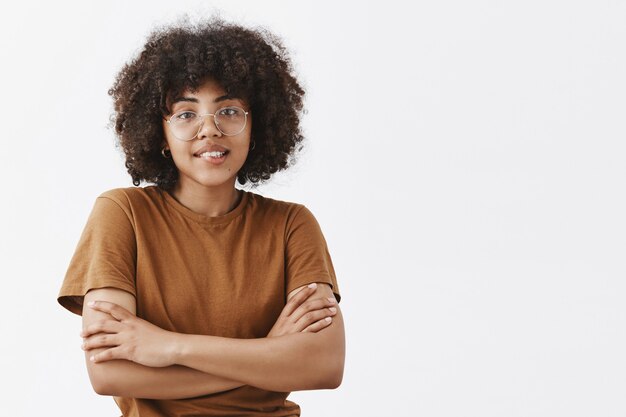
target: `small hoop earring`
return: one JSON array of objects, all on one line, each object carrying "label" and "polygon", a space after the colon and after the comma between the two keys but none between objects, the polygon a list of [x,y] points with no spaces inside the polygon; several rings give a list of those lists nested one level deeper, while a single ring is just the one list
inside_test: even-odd
[{"label": "small hoop earring", "polygon": [[255,140],[252,140],[252,147],[249,148],[249,151],[251,151],[255,149],[256,144]]},{"label": "small hoop earring", "polygon": [[[171,153],[168,149],[164,148],[161,150],[161,154],[162,154],[164,158],[169,158],[171,157]],[[170,152],[168,153],[170,154],[166,154],[166,152]]]}]

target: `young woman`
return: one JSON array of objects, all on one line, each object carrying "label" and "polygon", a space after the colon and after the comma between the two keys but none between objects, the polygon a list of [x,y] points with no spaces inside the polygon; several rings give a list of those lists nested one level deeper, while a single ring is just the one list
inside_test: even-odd
[{"label": "young woman", "polygon": [[[82,336],[89,377],[96,393],[113,396],[124,417],[189,416],[300,416],[299,406],[286,399],[290,391],[335,388],[342,382],[345,350],[343,320],[338,304],[340,294],[326,242],[315,218],[305,206],[264,197],[235,187],[237,180],[240,184],[265,182],[274,173],[287,167],[303,138],[299,125],[304,93],[294,76],[290,61],[279,39],[265,30],[251,30],[215,19],[195,25],[179,25],[154,31],[138,56],[122,68],[110,93],[115,102],[115,128],[135,187],[109,190],[98,196],[68,269],[57,301],[65,308],[83,317]],[[143,181],[154,185],[138,187]]]}]

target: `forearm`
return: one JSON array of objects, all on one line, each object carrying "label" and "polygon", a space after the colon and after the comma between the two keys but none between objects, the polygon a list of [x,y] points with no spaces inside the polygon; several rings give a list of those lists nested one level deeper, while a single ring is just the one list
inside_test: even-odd
[{"label": "forearm", "polygon": [[213,375],[194,369],[179,365],[159,368],[145,366],[126,360],[113,360],[107,362],[90,364],[89,373],[94,388],[98,394],[105,395],[135,398],[162,399],[178,399],[195,397],[229,390],[245,385],[230,379]]},{"label": "forearm", "polygon": [[[170,398],[195,396],[217,391],[227,390],[242,385],[248,385],[267,390],[283,392],[310,389],[336,388],[341,382],[345,355],[345,341],[342,316],[339,308],[332,308],[333,320],[323,319],[324,325],[311,332],[305,331],[319,323],[318,310],[323,310],[316,306],[317,299],[307,307],[316,312],[309,311],[298,317],[301,306],[286,314],[279,320],[287,329],[302,326],[297,332],[279,336],[284,329],[279,326],[276,337],[257,339],[238,339],[210,336],[184,334],[164,330],[136,316],[130,311],[112,302],[102,300],[88,303],[91,309],[110,316],[112,320],[103,320],[87,325],[81,334],[85,340],[82,347],[88,354],[88,367],[92,384],[97,392],[102,394],[150,398]],[[174,374],[165,375],[158,381],[154,380],[156,371],[172,365],[181,365],[207,374],[198,379],[189,374],[191,391],[175,392],[171,388],[164,392],[143,393],[146,384],[167,386],[178,377]],[[334,297],[329,286],[323,286],[319,294],[327,298]],[[104,363],[116,363],[121,369],[97,366]],[[293,295],[287,305],[292,307],[298,295]],[[136,366],[129,368],[125,361],[131,361]]]},{"label": "forearm", "polygon": [[345,349],[342,328],[340,337],[328,337],[338,329],[330,330],[335,326],[342,326],[341,320],[335,320],[331,326],[318,333],[297,333],[274,338],[250,339],[235,339],[210,336],[181,334],[174,355],[174,363],[226,378],[237,380],[249,385],[268,390],[286,392],[300,390],[336,388],[342,380]]}]

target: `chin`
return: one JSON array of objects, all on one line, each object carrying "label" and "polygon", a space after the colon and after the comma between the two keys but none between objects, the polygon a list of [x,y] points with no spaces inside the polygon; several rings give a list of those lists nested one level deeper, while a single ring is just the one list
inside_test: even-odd
[{"label": "chin", "polygon": [[223,187],[227,184],[231,186],[234,186],[239,169],[234,168],[241,168],[245,160],[239,164],[238,161],[229,161],[226,164],[222,163],[217,166],[210,165],[206,166],[207,162],[195,160],[196,163],[189,165],[183,170],[179,169],[179,181],[181,186],[186,186],[192,183],[205,187]]},{"label": "chin", "polygon": [[227,185],[234,185],[236,178],[236,172],[232,175],[225,175],[231,173],[227,172],[219,172],[212,175],[208,173],[204,175],[189,176],[188,179],[202,186],[207,187],[221,187]]},{"label": "chin", "polygon": [[199,178],[195,179],[195,182],[205,187],[221,187],[227,185],[234,185],[237,176],[231,176],[229,177],[225,177]]}]

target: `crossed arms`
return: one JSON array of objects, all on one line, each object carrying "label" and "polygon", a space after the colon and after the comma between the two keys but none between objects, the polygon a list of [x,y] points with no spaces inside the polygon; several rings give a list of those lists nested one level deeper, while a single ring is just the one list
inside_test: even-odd
[{"label": "crossed arms", "polygon": [[[94,390],[101,395],[158,399],[180,399],[220,392],[246,385],[268,390],[285,392],[310,389],[336,388],[341,383],[345,353],[345,341],[342,315],[338,305],[330,302],[334,297],[329,286],[321,283],[317,288],[301,287],[288,294],[288,303],[267,338],[255,339],[238,339],[199,335],[189,335],[165,331],[135,316],[135,298],[130,294],[119,289],[106,288],[89,291],[84,298],[83,313],[83,331],[85,355],[89,376]],[[330,323],[324,319],[329,307],[337,308]],[[98,301],[95,306],[88,306],[91,301]]]}]

